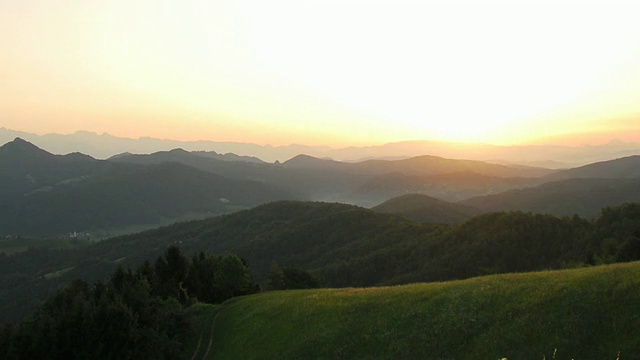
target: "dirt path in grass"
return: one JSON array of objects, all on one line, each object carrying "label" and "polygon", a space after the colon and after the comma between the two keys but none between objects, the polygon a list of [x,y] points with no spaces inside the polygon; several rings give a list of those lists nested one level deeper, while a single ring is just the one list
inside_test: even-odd
[{"label": "dirt path in grass", "polygon": [[216,321],[223,309],[219,309],[221,310],[217,313],[212,322],[211,330],[210,334],[211,334],[209,343],[206,351],[203,357],[201,358],[204,360],[206,360],[212,345],[214,337],[214,329]]},{"label": "dirt path in grass", "polygon": [[[218,317],[222,311],[222,309],[219,310],[215,316],[212,322],[211,327],[209,341],[209,343],[205,352],[203,356],[202,355],[202,360],[206,360],[209,353],[210,352],[214,337],[214,330],[216,321]],[[202,342],[203,335],[201,335],[198,342],[197,346],[192,357],[191,356],[191,360],[195,360],[200,350],[200,349]]]},{"label": "dirt path in grass", "polygon": [[198,342],[197,346],[192,357],[191,356],[191,360],[194,360],[196,356],[199,351],[201,345],[202,339],[202,335],[201,335]]}]

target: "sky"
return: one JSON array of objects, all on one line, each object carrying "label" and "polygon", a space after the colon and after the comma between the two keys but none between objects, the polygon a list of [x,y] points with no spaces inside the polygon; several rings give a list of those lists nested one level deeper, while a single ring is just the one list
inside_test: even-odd
[{"label": "sky", "polygon": [[637,24],[640,2],[519,1],[295,0],[213,0],[209,1],[121,0],[0,0],[0,127],[36,133],[71,133],[82,130],[134,138],[145,136],[179,140],[204,140],[249,142],[274,145],[297,144],[340,146],[357,146],[409,140],[434,140],[504,144],[547,142],[593,143],[613,140],[640,141],[640,28]]}]

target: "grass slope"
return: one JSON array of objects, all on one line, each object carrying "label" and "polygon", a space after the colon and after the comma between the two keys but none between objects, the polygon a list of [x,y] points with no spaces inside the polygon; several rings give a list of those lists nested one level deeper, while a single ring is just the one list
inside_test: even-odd
[{"label": "grass slope", "polygon": [[634,358],[640,341],[640,262],[571,270],[490,276],[459,281],[391,287],[309,290],[273,292],[235,299],[204,313],[210,325],[212,313],[220,311],[215,320],[213,350],[216,359],[492,359],[506,357],[513,359],[551,359],[554,348],[558,349],[556,359],[614,359],[620,350],[622,358]]},{"label": "grass slope", "polygon": [[188,350],[183,358],[188,359],[213,359],[214,353],[212,350],[213,340],[213,334],[214,326],[217,321],[216,317],[221,309],[221,305],[215,305],[200,303],[192,306],[187,309],[187,315],[190,319],[192,324],[191,331],[188,337],[190,339],[184,347]]}]

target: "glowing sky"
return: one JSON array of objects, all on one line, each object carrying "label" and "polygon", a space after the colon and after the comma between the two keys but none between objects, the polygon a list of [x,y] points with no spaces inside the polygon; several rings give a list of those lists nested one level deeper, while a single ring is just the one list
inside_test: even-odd
[{"label": "glowing sky", "polygon": [[67,133],[84,130],[129,137],[148,136],[185,140],[199,139],[280,144],[296,143],[338,145],[357,145],[420,139],[514,143],[578,132],[640,141],[640,6],[634,2],[520,1],[509,2],[316,0],[265,1],[229,0],[206,1],[120,0],[0,0],[0,127],[39,133]]}]

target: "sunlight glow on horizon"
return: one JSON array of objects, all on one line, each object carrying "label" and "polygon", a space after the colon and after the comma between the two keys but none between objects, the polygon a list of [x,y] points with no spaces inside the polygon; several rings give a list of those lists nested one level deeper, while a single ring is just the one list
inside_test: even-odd
[{"label": "sunlight glow on horizon", "polygon": [[146,136],[175,139],[250,142],[262,144],[364,145],[406,140],[436,140],[504,144],[527,143],[574,134],[592,134],[584,138],[596,139],[595,134],[619,134],[629,140],[640,141],[640,32],[635,19],[640,7],[633,2],[537,2],[345,1],[281,0],[268,2],[243,0],[229,1],[81,1],[6,0],[0,3],[0,126],[38,133],[68,133],[85,130],[128,137]]}]

